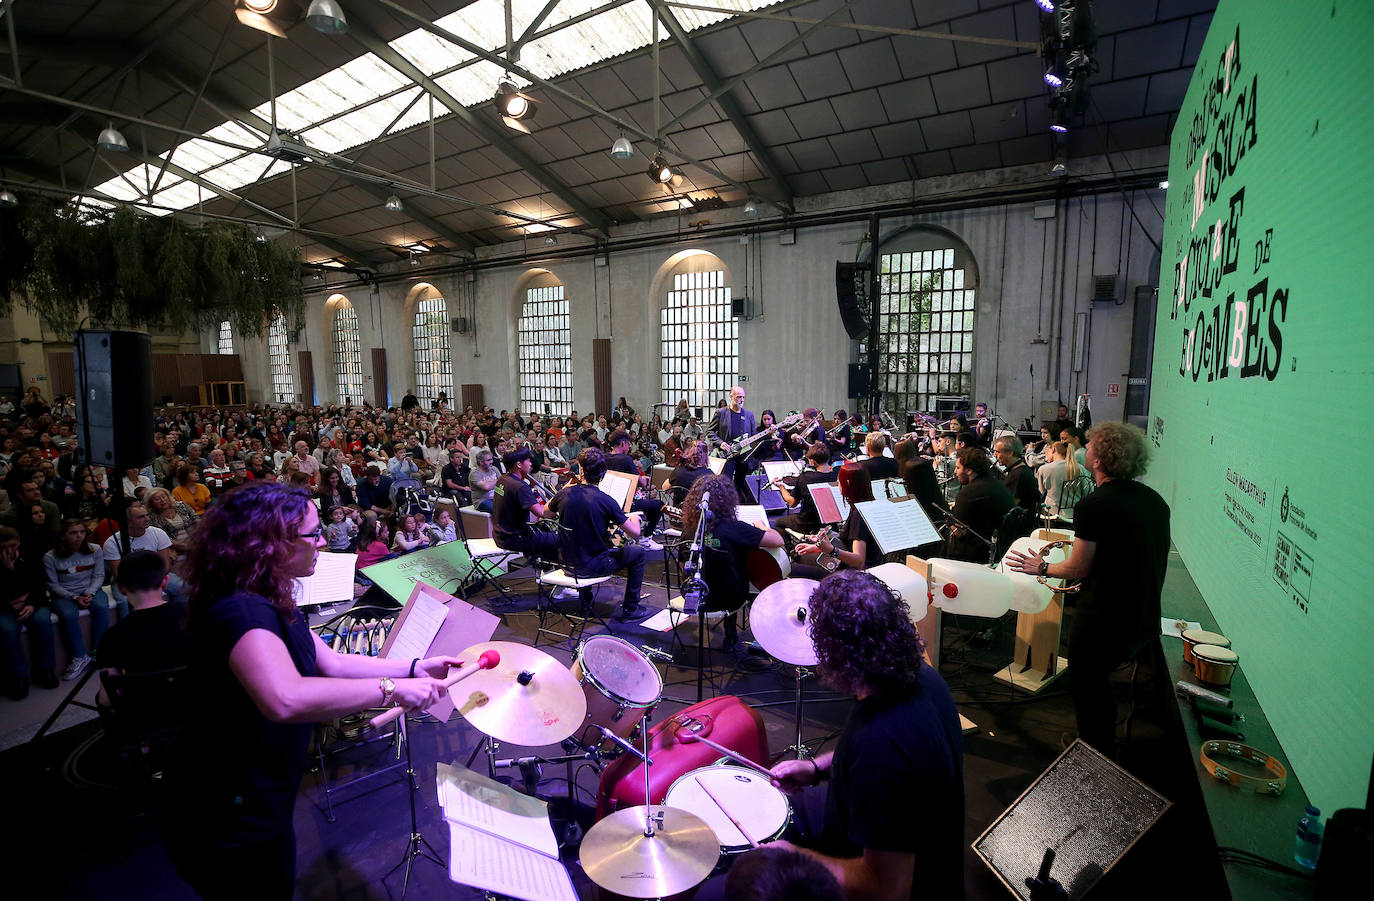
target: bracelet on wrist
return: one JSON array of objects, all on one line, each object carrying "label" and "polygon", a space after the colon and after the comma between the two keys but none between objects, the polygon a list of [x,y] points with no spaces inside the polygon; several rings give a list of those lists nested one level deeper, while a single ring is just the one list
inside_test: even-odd
[{"label": "bracelet on wrist", "polygon": [[409,678],[415,678],[417,665],[421,658],[414,658],[411,663],[409,669]]}]

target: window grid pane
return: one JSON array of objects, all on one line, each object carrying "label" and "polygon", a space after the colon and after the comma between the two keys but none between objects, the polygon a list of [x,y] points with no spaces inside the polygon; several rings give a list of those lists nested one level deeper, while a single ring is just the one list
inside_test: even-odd
[{"label": "window grid pane", "polygon": [[363,383],[360,335],[357,315],[351,304],[346,303],[335,311],[333,337],[334,366],[339,403],[361,405],[363,397]]},{"label": "window grid pane", "polygon": [[551,415],[566,416],[573,410],[573,385],[569,306],[562,284],[528,289],[518,324],[518,358],[520,393],[520,407],[523,412],[546,412]]},{"label": "window grid pane", "polygon": [[730,289],[726,287],[723,270],[675,274],[660,318],[661,366],[661,401],[672,406],[685,397],[690,406],[712,407],[739,379],[738,324],[731,311]]},{"label": "window grid pane", "polygon": [[413,343],[415,366],[415,385],[416,395],[426,407],[436,400],[440,391],[444,392],[451,402],[453,395],[452,365],[449,342],[449,325],[446,308],[446,300],[442,297],[432,297],[418,301],[415,309],[413,327]]},{"label": "window grid pane", "polygon": [[965,269],[956,267],[953,248],[933,251],[882,254],[879,282],[879,378],[883,409],[932,411],[936,395],[969,395],[972,391],[972,358],[975,291],[965,288]]},{"label": "window grid pane", "polygon": [[268,333],[268,356],[273,394],[277,403],[288,403],[293,400],[296,393],[292,367],[288,347],[288,337],[284,315],[278,310],[270,323]]},{"label": "window grid pane", "polygon": [[231,322],[227,320],[220,322],[218,341],[218,353],[223,355],[234,354]]}]

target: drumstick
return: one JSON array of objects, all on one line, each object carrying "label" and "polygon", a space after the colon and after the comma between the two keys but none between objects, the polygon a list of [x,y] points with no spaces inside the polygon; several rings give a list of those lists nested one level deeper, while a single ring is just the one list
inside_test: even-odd
[{"label": "drumstick", "polygon": [[678,738],[679,742],[699,741],[734,761],[757,771],[772,778],[772,772],[767,768],[751,760],[728,748],[702,736],[690,734],[684,737],[679,731]]},{"label": "drumstick", "polygon": [[[482,670],[489,669],[499,664],[500,660],[499,652],[492,650],[486,650],[479,658],[475,667],[460,666],[459,668],[451,668],[451,672],[441,681],[446,690],[466,678]],[[405,712],[403,707],[395,706],[374,717],[370,722],[374,728],[382,726],[398,718]]]},{"label": "drumstick", "polygon": [[722,802],[701,779],[697,776],[695,780],[699,786],[715,804],[732,824],[744,837],[753,848],[757,849],[761,846],[742,823],[734,817]]}]

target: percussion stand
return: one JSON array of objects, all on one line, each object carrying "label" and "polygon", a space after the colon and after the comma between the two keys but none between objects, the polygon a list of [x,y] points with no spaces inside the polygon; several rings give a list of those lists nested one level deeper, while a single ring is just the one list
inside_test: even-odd
[{"label": "percussion stand", "polygon": [[802,732],[803,682],[804,676],[809,674],[808,670],[801,666],[795,666],[795,719],[796,739],[795,744],[785,749],[784,753],[796,751],[797,759],[813,759],[814,753],[804,744]]},{"label": "percussion stand", "polygon": [[406,769],[411,829],[406,851],[400,861],[383,877],[383,882],[404,864],[405,868],[401,897],[403,901],[407,893],[409,880],[415,861],[420,858],[429,860],[442,867],[446,866],[436,852],[418,830],[416,797],[418,786],[412,758],[411,744],[408,737],[407,716],[403,713],[400,719],[401,738],[406,750]]}]

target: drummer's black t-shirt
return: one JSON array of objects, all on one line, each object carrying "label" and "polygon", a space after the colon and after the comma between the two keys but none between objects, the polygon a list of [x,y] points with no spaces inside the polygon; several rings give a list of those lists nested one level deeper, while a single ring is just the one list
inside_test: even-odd
[{"label": "drummer's black t-shirt", "polygon": [[291,622],[263,596],[241,592],[219,599],[191,617],[193,696],[199,699],[190,712],[184,760],[188,765],[176,792],[196,838],[223,847],[259,842],[291,830],[291,814],[304,770],[313,725],[306,723],[278,723],[267,720],[229,666],[229,655],[239,640],[252,629],[263,629],[282,640],[298,673],[304,676],[318,675],[314,643],[303,614],[296,613]]},{"label": "drummer's black t-shirt", "polygon": [[1080,501],[1073,514],[1076,537],[1095,543],[1093,562],[1077,599],[1076,615],[1098,627],[1135,639],[1157,636],[1161,614],[1160,601],[1170,542],[1170,509],[1162,497],[1149,486],[1133,480],[1114,479],[1106,482]]},{"label": "drummer's black t-shirt", "polygon": [[933,668],[922,663],[917,686],[904,696],[871,696],[855,703],[835,750],[826,807],[826,834],[846,837],[851,844],[847,856],[857,856],[865,849],[916,854],[911,899],[963,899],[964,800],[960,719],[947,684]]},{"label": "drummer's black t-shirt", "polygon": [[747,599],[747,579],[745,575],[746,556],[750,550],[759,548],[765,533],[754,525],[733,519],[712,522],[702,551],[702,575],[708,587],[706,610],[737,610]]}]

